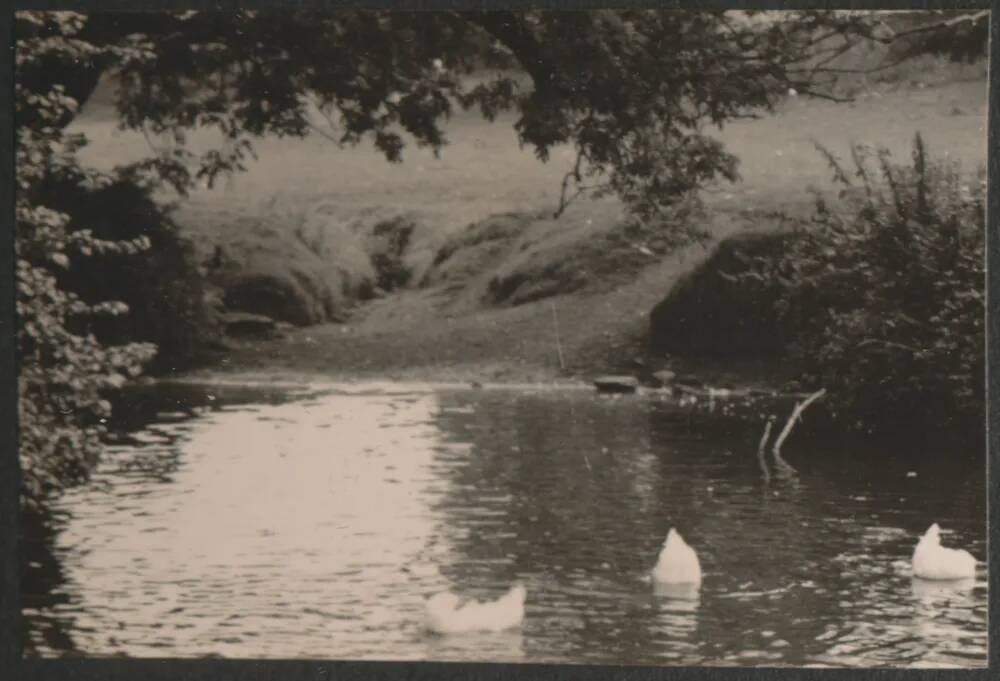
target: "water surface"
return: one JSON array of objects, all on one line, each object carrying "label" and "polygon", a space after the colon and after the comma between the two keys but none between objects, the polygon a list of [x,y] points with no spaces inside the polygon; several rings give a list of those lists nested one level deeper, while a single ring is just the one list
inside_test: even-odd
[{"label": "water surface", "polygon": [[[67,493],[57,505],[44,550],[36,546],[24,586],[28,647],[37,655],[204,656],[695,665],[986,666],[986,566],[973,584],[931,585],[912,581],[907,563],[918,536],[934,521],[945,527],[944,541],[986,557],[986,504],[983,460],[954,451],[869,451],[788,441],[785,463],[757,459],[756,434],[720,432],[716,426],[694,424],[669,405],[648,397],[605,398],[585,391],[499,390],[366,385],[326,390],[237,390],[214,386],[161,387],[120,412],[117,437],[90,483]],[[521,631],[451,637],[429,636],[422,627],[423,598],[445,588],[471,598],[496,598],[516,579],[528,586],[527,616]],[[656,592],[646,578],[669,527],[677,527],[701,555],[705,583],[694,601]]]}]

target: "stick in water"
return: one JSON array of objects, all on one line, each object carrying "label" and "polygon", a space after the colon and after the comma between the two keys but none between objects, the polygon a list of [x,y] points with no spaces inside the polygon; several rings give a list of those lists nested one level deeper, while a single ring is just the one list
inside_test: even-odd
[{"label": "stick in water", "polygon": [[550,297],[550,305],[553,319],[559,364],[561,370],[565,370],[565,365],[560,336],[559,325],[554,302]]},{"label": "stick in water", "polygon": [[774,416],[770,416],[767,420],[763,435],[760,441],[758,449],[758,453],[763,453],[764,451],[770,435],[774,420]]},{"label": "stick in water", "polygon": [[774,455],[780,455],[780,450],[783,443],[790,433],[794,425],[800,418],[805,409],[812,403],[827,393],[825,388],[812,394],[802,402],[797,403],[784,428],[776,440],[773,449]]}]

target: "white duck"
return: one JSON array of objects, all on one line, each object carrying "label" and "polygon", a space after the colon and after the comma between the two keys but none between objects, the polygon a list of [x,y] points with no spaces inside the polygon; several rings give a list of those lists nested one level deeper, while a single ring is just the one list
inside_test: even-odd
[{"label": "white duck", "polygon": [[431,631],[440,634],[452,634],[479,631],[497,632],[519,626],[523,620],[526,589],[522,584],[516,584],[503,596],[496,601],[484,602],[473,601],[462,604],[458,596],[449,592],[438,593],[427,600],[425,606],[426,627]]},{"label": "white duck", "polygon": [[662,584],[685,584],[697,587],[701,584],[702,576],[699,559],[694,549],[689,546],[675,529],[671,528],[661,550],[657,563],[652,572],[654,582]]},{"label": "white duck", "polygon": [[976,568],[976,559],[968,551],[943,547],[940,543],[940,527],[935,523],[927,531],[919,541],[913,553],[912,564],[913,575],[918,578],[930,580],[950,580],[967,579],[975,576]]}]

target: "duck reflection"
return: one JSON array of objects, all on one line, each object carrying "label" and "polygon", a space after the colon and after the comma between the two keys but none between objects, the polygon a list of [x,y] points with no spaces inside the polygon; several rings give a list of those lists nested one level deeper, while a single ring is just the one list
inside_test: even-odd
[{"label": "duck reflection", "polygon": [[968,578],[953,580],[929,580],[917,578],[912,578],[912,592],[919,606],[925,606],[946,605],[957,598],[962,599],[968,598],[969,594],[973,591],[976,585],[976,578]]}]

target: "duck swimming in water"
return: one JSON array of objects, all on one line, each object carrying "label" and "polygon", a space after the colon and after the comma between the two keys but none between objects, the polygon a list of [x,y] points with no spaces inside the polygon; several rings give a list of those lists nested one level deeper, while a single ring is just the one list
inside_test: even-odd
[{"label": "duck swimming in water", "polygon": [[684,584],[699,586],[702,580],[702,576],[700,564],[697,554],[694,549],[689,546],[675,529],[671,528],[660,552],[657,563],[652,572],[654,582],[664,584]]},{"label": "duck swimming in water", "polygon": [[955,580],[971,578],[975,576],[977,560],[966,550],[942,547],[940,541],[940,528],[935,522],[927,531],[919,541],[913,553],[912,564],[913,575],[918,578],[929,580]]},{"label": "duck swimming in water", "polygon": [[434,633],[443,634],[452,634],[479,631],[497,632],[519,626],[523,620],[525,611],[526,589],[522,584],[516,584],[506,594],[495,601],[489,602],[472,601],[462,604],[458,596],[450,592],[436,594],[427,600],[425,606],[425,620],[427,628]]}]

